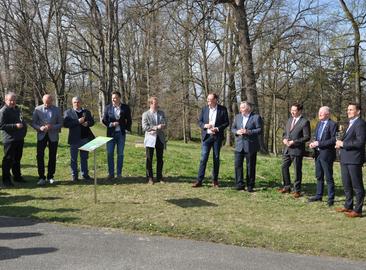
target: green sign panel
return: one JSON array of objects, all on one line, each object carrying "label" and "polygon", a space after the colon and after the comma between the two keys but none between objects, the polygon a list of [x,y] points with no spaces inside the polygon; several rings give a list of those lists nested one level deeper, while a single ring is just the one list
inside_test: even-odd
[{"label": "green sign panel", "polygon": [[98,136],[98,137],[79,148],[79,150],[86,151],[90,152],[93,151],[99,147],[105,144],[109,141],[113,139],[109,137]]}]

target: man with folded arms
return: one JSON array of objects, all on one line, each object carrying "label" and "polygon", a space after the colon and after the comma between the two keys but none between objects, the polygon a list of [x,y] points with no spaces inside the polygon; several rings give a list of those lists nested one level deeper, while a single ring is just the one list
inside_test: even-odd
[{"label": "man with folded arms", "polygon": [[324,177],[326,178],[328,189],[328,206],[333,206],[334,202],[335,192],[335,188],[333,174],[333,164],[336,157],[336,153],[335,144],[336,140],[337,124],[330,119],[330,107],[324,106],[319,109],[318,115],[319,121],[316,127],[314,137],[314,141],[309,144],[309,147],[314,150],[315,166],[315,171],[317,182],[317,186],[316,195],[309,198],[308,202],[322,201],[323,194],[324,188]]},{"label": "man with folded arms", "polygon": [[[362,168],[365,158],[366,122],[360,118],[361,108],[358,103],[349,103],[347,110],[347,112],[349,123],[347,130],[341,139],[336,141],[336,148],[340,150],[340,160],[342,181],[345,195],[346,197],[344,207],[335,209],[338,212],[344,212],[346,216],[353,218],[362,216],[362,209],[364,202],[365,192],[362,173]],[[354,203],[353,197],[355,194],[356,200]]]}]

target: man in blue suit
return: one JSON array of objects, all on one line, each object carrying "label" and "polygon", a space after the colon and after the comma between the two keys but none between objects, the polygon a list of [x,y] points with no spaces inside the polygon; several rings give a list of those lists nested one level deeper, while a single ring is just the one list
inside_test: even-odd
[{"label": "man in blue suit", "polygon": [[102,121],[107,128],[107,137],[113,137],[107,144],[108,162],[108,180],[113,180],[115,176],[114,157],[114,149],[117,145],[117,167],[116,171],[117,175],[117,179],[122,177],[122,172],[124,156],[124,150],[126,135],[126,130],[131,132],[132,121],[130,107],[126,104],[121,103],[121,95],[117,90],[112,93],[112,104],[107,105],[105,108]]},{"label": "man in blue suit", "polygon": [[246,160],[246,173],[247,191],[252,192],[255,185],[256,161],[257,153],[260,148],[258,136],[262,131],[262,120],[260,116],[252,112],[252,105],[248,102],[241,102],[240,107],[240,112],[242,113],[236,115],[231,130],[235,137],[235,170],[236,190],[244,190],[243,171],[243,165],[244,157]]},{"label": "man in blue suit", "polygon": [[206,167],[209,155],[211,148],[213,148],[213,162],[212,181],[213,187],[219,187],[218,178],[220,162],[220,151],[222,143],[224,136],[224,132],[225,128],[229,125],[228,113],[226,107],[222,106],[218,104],[218,96],[214,93],[207,95],[207,106],[203,107],[201,113],[199,117],[198,123],[201,129],[202,144],[201,153],[201,157],[198,174],[196,182],[191,187],[201,187],[205,174]]},{"label": "man in blue suit", "polygon": [[82,108],[81,99],[77,96],[72,98],[72,107],[64,112],[64,127],[69,128],[68,142],[70,146],[70,153],[71,159],[70,163],[72,176],[72,181],[76,182],[79,180],[78,175],[78,168],[77,161],[79,152],[80,152],[81,174],[84,180],[92,180],[88,173],[88,151],[78,151],[81,146],[87,143],[95,138],[90,128],[94,125],[94,119],[89,110]]},{"label": "man in blue suit", "polygon": [[317,186],[316,195],[309,198],[308,202],[322,201],[324,186],[324,175],[327,181],[328,191],[328,206],[333,206],[334,202],[335,192],[335,188],[333,174],[333,164],[336,157],[336,153],[335,144],[336,140],[337,124],[329,118],[330,116],[330,107],[324,106],[319,109],[318,115],[319,121],[316,128],[314,136],[314,141],[309,144],[310,148],[314,149],[315,167],[315,171],[317,182]]},{"label": "man in blue suit", "polygon": [[[364,202],[365,192],[362,174],[362,167],[364,162],[365,154],[366,124],[364,120],[360,118],[361,108],[358,103],[349,103],[347,110],[347,112],[349,123],[348,127],[342,139],[336,141],[336,148],[340,150],[340,158],[342,182],[346,198],[345,200],[344,207],[335,209],[338,212],[344,212],[349,217],[353,218],[362,216],[362,209]],[[353,198],[354,194],[356,198],[355,204]]]}]

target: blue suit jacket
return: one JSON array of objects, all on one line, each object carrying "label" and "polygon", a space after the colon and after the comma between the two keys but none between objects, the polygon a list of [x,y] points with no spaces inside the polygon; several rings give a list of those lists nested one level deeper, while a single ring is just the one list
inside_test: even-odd
[{"label": "blue suit jacket", "polygon": [[[126,130],[131,131],[132,120],[131,116],[131,112],[129,106],[121,103],[120,108],[120,117],[118,121],[119,123],[122,134],[126,134]],[[107,136],[110,137],[114,137],[115,127],[111,127],[109,126],[111,122],[116,122],[117,120],[115,117],[113,106],[114,105],[110,104],[105,107],[105,108],[102,121],[107,127]]]},{"label": "blue suit jacket", "polygon": [[[223,106],[218,104],[217,107],[217,112],[215,125],[219,130],[217,136],[219,139],[223,139],[224,135],[224,131],[227,126],[229,126],[229,122],[227,108]],[[202,108],[198,121],[198,124],[201,129],[201,131],[202,141],[203,141],[208,138],[207,130],[208,129],[204,128],[204,125],[209,123],[209,106],[206,106]]]},{"label": "blue suit jacket", "polygon": [[[235,137],[235,151],[240,152],[243,150],[247,153],[251,154],[259,151],[260,148],[258,136],[262,131],[262,126],[263,126],[261,117],[257,114],[251,113],[245,127],[243,127],[243,118],[242,114],[237,114],[234,119],[231,130]],[[237,135],[236,132],[242,128],[249,130],[249,134],[243,135]]]},{"label": "blue suit jacket", "polygon": [[344,135],[343,138],[343,146],[340,151],[340,162],[343,164],[348,164],[361,165],[364,163],[365,153],[366,126],[365,120],[358,118]]},{"label": "blue suit jacket", "polygon": [[[336,157],[336,151],[335,147],[336,137],[336,133],[338,129],[338,125],[333,120],[329,119],[326,126],[325,126],[321,137],[318,141],[319,144],[318,149],[315,149],[315,156],[321,158],[322,160],[329,161],[334,161]],[[320,123],[321,122],[318,122],[315,131],[314,136],[314,140],[317,140],[316,136],[317,136]]]},{"label": "blue suit jacket", "polygon": [[[79,122],[78,116],[74,109],[69,109],[64,112],[64,127],[69,128],[68,143],[71,144],[78,144],[81,140],[81,129],[82,125]],[[90,129],[90,127],[94,125],[94,119],[91,114],[89,110],[83,109],[82,111],[85,116],[85,118],[88,123],[87,130],[88,128],[88,137],[89,141],[94,139],[95,137]]]}]

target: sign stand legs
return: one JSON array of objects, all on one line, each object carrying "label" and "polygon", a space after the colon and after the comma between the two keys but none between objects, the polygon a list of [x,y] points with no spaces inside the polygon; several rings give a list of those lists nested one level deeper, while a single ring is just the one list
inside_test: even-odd
[{"label": "sign stand legs", "polygon": [[97,201],[97,189],[96,191],[97,185],[96,169],[96,152],[95,150],[93,151],[94,155],[94,202],[96,205]]}]

